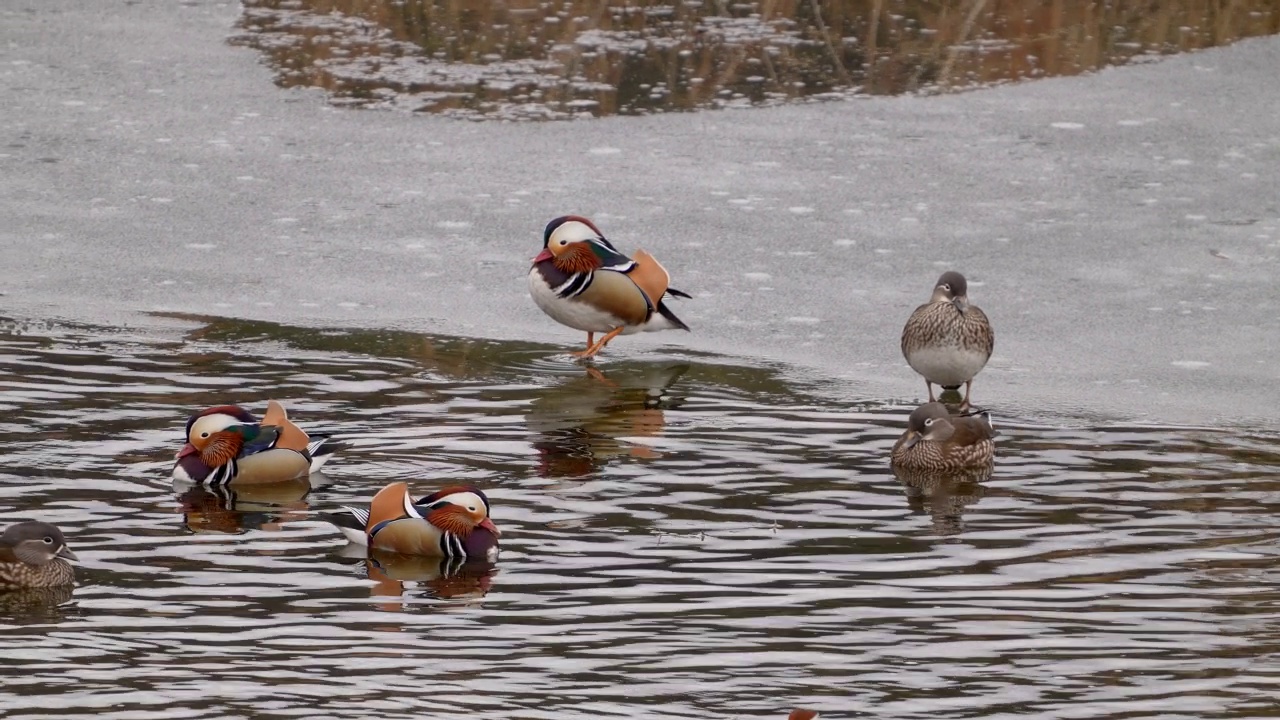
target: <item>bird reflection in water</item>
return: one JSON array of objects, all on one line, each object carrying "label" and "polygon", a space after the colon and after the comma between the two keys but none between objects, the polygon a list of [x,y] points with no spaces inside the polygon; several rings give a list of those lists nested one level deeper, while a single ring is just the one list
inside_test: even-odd
[{"label": "bird reflection in water", "polygon": [[447,600],[478,601],[488,593],[497,565],[488,561],[408,555],[363,547],[352,543],[341,549],[339,555],[349,558],[360,558],[364,560],[367,577],[375,583],[370,592],[371,597],[389,599],[387,603],[379,603],[382,609],[392,611],[403,610],[403,604],[397,600],[405,595],[406,583],[412,583],[427,596]]},{"label": "bird reflection in water", "polygon": [[245,485],[232,488],[221,486],[209,487],[175,483],[176,498],[187,528],[195,533],[239,534],[252,529],[279,531],[284,523],[305,519],[308,506],[306,499],[311,490],[322,486],[325,482],[323,475],[317,472],[307,477],[278,483]]},{"label": "bird reflection in water", "polygon": [[65,604],[72,599],[76,585],[59,585],[57,586],[8,589],[0,589],[0,623],[15,624],[19,625],[57,623],[66,619],[68,608]]},{"label": "bird reflection in water", "polygon": [[617,368],[607,376],[596,367],[587,367],[585,375],[575,377],[539,395],[530,405],[525,419],[533,437],[532,445],[538,454],[538,474],[546,478],[571,478],[592,475],[616,458],[655,459],[662,455],[644,443],[630,442],[631,438],[659,437],[666,425],[665,411],[679,405],[668,397],[669,390],[689,368],[688,363],[657,367],[648,366]]},{"label": "bird reflection in water", "polygon": [[914,512],[931,514],[933,531],[940,535],[952,535],[964,531],[963,514],[966,508],[976,503],[989,491],[982,483],[993,475],[993,465],[977,468],[942,471],[904,468],[896,465],[892,469],[894,474],[901,483],[910,509]]}]

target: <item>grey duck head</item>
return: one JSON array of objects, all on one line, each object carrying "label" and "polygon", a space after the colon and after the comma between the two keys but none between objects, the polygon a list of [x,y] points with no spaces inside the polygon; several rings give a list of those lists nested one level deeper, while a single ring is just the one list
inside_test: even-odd
[{"label": "grey duck head", "polygon": [[962,315],[968,309],[967,288],[967,281],[961,273],[954,271],[947,271],[941,275],[936,284],[930,302],[951,302]]},{"label": "grey duck head", "polygon": [[58,557],[73,560],[78,560],[74,553],[68,548],[63,534],[56,526],[42,522],[28,521],[15,524],[6,529],[0,537],[0,548],[7,547],[18,560],[29,565],[40,566],[46,565]]},{"label": "grey duck head", "polygon": [[919,406],[910,415],[908,421],[908,436],[904,444],[904,448],[909,449],[913,447],[920,441],[943,442],[950,438],[955,433],[955,429],[950,420],[950,414],[945,405],[939,402],[930,402]]}]

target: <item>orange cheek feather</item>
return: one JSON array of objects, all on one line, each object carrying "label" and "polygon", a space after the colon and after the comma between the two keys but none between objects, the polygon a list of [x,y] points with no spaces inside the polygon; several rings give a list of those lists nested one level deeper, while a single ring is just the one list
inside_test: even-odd
[{"label": "orange cheek feather", "polygon": [[601,267],[601,261],[584,243],[575,243],[564,249],[553,261],[556,267],[563,272],[570,274],[589,272],[593,271]]}]

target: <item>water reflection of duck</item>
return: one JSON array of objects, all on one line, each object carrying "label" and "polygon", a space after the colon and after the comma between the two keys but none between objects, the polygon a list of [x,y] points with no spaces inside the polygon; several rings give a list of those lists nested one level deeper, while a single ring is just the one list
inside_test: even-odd
[{"label": "water reflection of duck", "polygon": [[367,577],[377,583],[370,594],[377,596],[402,596],[405,582],[414,582],[425,588],[431,596],[443,599],[476,599],[484,597],[490,589],[492,576],[496,571],[496,564],[481,560],[469,560],[461,557],[447,558],[416,556],[377,550],[371,550],[366,558]]},{"label": "water reflection of duck", "polygon": [[305,498],[314,487],[320,487],[324,475],[318,474],[285,482],[260,485],[212,486],[191,485],[180,491],[176,498],[188,529],[196,533],[240,534],[249,529],[279,530],[283,523],[304,518],[308,505]]},{"label": "water reflection of duck", "polygon": [[686,363],[645,369],[642,373],[616,372],[609,378],[595,368],[556,387],[548,389],[532,401],[525,416],[526,423],[533,437],[532,444],[539,457],[538,472],[541,477],[578,477],[598,471],[614,458],[625,457],[651,459],[661,456],[647,445],[625,441],[621,438],[657,437],[666,425],[664,396],[689,367]]},{"label": "water reflection of duck", "polygon": [[26,587],[8,590],[0,589],[0,615],[6,624],[40,624],[57,623],[64,620],[68,609],[65,605],[73,596],[77,586],[70,584],[48,587]]},{"label": "water reflection of duck", "polygon": [[929,471],[949,471],[990,466],[993,462],[995,449],[993,439],[996,434],[988,413],[964,416],[951,415],[946,406],[938,402],[930,402],[917,407],[909,416],[907,429],[895,444],[891,452],[891,464],[895,467]]},{"label": "water reflection of duck", "polygon": [[932,516],[935,533],[942,535],[956,534],[963,529],[963,513],[967,507],[976,503],[987,493],[987,488],[981,484],[992,476],[993,466],[947,471],[934,471],[894,467],[892,472],[902,484],[909,508],[916,512],[927,512]]}]

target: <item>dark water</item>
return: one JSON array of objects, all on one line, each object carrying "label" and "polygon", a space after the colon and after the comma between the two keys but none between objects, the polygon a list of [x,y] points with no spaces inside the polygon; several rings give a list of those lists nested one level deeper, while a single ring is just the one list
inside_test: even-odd
[{"label": "dark water", "polygon": [[416,0],[247,0],[233,41],[260,49],[276,70],[279,85],[323,87],[335,103],[449,114],[466,118],[547,119],[760,105],[852,95],[940,91],[1038,77],[1078,74],[1110,65],[1230,43],[1237,39],[1280,32],[1280,5],[1272,0],[1098,0],[1071,2],[1044,0],[756,0],[745,2],[686,0],[677,2],[586,0],[515,2]]},{"label": "dark water", "polygon": [[[74,595],[0,600],[0,716],[7,718],[782,718],[795,703],[820,708],[824,718],[1236,718],[1274,715],[1280,682],[1280,485],[1275,438],[1204,429],[1031,426],[999,415],[998,389],[985,389],[1002,432],[996,475],[982,484],[909,488],[889,474],[885,458],[908,409],[891,401],[841,405],[823,399],[822,386],[795,387],[768,368],[735,367],[697,356],[604,361],[594,377],[545,346],[366,332],[328,332],[216,319],[191,331],[136,333],[77,327],[9,325],[0,338],[0,523],[36,516],[63,526],[83,563]],[[167,471],[189,410],[239,401],[260,411],[269,396],[284,401],[304,427],[340,432],[354,444],[315,484],[229,498],[172,486]],[[489,490],[505,545],[497,569],[443,576],[423,562],[370,568],[317,516],[402,478],[425,492],[447,481],[470,481]]]}]

